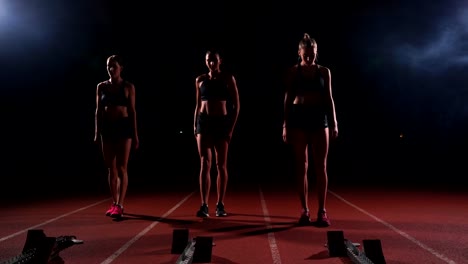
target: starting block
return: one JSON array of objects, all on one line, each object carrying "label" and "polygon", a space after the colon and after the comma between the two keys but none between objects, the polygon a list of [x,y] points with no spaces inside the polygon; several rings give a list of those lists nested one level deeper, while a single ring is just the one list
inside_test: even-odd
[{"label": "starting block", "polygon": [[74,236],[47,237],[41,229],[32,229],[28,231],[27,236],[22,252],[18,255],[4,262],[1,262],[1,264],[47,264],[52,262],[59,257],[59,253],[65,249],[72,246],[76,244],[83,244],[83,241],[78,239]]},{"label": "starting block", "polygon": [[359,250],[360,244],[358,243],[354,243],[347,239],[345,239],[343,231],[327,231],[327,246],[330,257],[348,257],[356,264],[386,264],[381,245],[381,241],[377,239],[368,239],[363,240],[364,252]]},{"label": "starting block", "polygon": [[172,241],[171,254],[182,254],[182,253],[186,247],[188,242],[190,242],[189,239],[189,230],[187,229],[174,229],[173,232]]},{"label": "starting block", "polygon": [[171,252],[173,254],[180,254],[179,258],[177,259],[176,264],[206,263],[211,262],[212,256],[213,238],[208,236],[199,236],[189,240],[189,233],[188,229],[173,229],[173,238]]}]

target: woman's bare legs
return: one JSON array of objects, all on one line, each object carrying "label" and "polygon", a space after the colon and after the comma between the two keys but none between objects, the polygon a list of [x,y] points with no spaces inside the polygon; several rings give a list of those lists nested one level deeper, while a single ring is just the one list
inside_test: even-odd
[{"label": "woman's bare legs", "polygon": [[119,195],[120,191],[119,192],[120,180],[118,174],[116,163],[116,151],[115,146],[112,141],[104,138],[101,138],[103,156],[105,165],[107,169],[108,173],[108,180],[109,188],[112,200],[112,204],[110,209],[106,213],[107,217],[111,215],[114,209],[114,206],[118,203],[119,199]]},{"label": "woman's bare legs", "polygon": [[290,128],[287,132],[288,142],[292,145],[293,163],[293,169],[295,177],[297,184],[298,192],[302,209],[302,215],[300,221],[301,224],[305,224],[311,220],[308,217],[309,214],[308,199],[308,137],[306,133],[300,129]]},{"label": "woman's bare legs", "polygon": [[313,154],[313,157],[315,172],[317,179],[318,210],[318,216],[316,224],[320,226],[329,226],[330,222],[326,213],[326,202],[328,187],[327,162],[329,143],[329,128],[324,128],[326,129],[314,131],[311,136],[311,150]]},{"label": "woman's bare legs", "polygon": [[228,216],[224,208],[224,198],[226,193],[228,181],[227,160],[229,144],[228,140],[220,140],[215,143],[215,150],[217,166],[217,195],[216,212],[216,216]]},{"label": "woman's bare legs", "polygon": [[132,143],[132,139],[124,139],[119,141],[116,147],[117,151],[116,158],[116,168],[117,168],[120,185],[119,186],[119,193],[117,203],[119,205],[123,208],[123,206],[126,195],[128,184],[128,163],[131,150]]},{"label": "woman's bare legs", "polygon": [[210,191],[211,183],[211,179],[210,174],[212,163],[212,157],[210,139],[201,134],[197,134],[196,137],[197,143],[200,159],[200,166],[199,183],[201,203],[201,207],[197,214],[198,217],[209,217],[208,210],[208,203]]},{"label": "woman's bare legs", "polygon": [[[116,218],[123,216],[123,206],[126,195],[128,184],[128,174],[127,170],[131,147],[132,139],[125,139],[120,141],[114,140],[108,140],[104,138],[102,140],[102,147],[105,164],[108,170],[108,179],[111,196],[112,196],[113,204],[110,209],[106,213],[106,215]],[[114,210],[117,206],[119,210]]]}]

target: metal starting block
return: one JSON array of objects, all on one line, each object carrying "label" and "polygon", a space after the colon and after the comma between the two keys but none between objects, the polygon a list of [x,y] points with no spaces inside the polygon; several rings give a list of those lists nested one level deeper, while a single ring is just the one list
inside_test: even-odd
[{"label": "metal starting block", "polygon": [[45,264],[52,263],[59,258],[59,253],[65,249],[77,244],[83,244],[83,240],[79,240],[74,236],[47,237],[41,229],[32,229],[28,231],[27,236],[22,252],[18,255],[4,262],[1,262],[1,264]]},{"label": "metal starting block", "polygon": [[363,240],[364,252],[359,250],[360,244],[356,243],[344,238],[344,234],[343,231],[327,231],[327,246],[330,257],[348,257],[356,264],[386,264],[381,245],[381,241],[378,239],[368,239]]},{"label": "metal starting block", "polygon": [[[206,263],[211,262],[212,256],[212,248],[214,245],[212,237],[204,236],[199,236],[192,239],[188,239],[189,235],[188,229],[174,229],[173,232],[173,237],[171,253],[174,254],[180,254],[179,258],[177,259],[176,264]],[[180,246],[184,244],[184,247]]]}]

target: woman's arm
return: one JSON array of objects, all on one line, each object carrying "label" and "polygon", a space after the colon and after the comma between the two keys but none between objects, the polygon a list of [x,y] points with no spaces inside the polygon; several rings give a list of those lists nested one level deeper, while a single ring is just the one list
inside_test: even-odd
[{"label": "woman's arm", "polygon": [[129,88],[129,107],[128,109],[130,118],[132,119],[133,131],[134,129],[133,134],[135,142],[134,141],[136,147],[138,147],[138,140],[139,142],[138,132],[136,106],[136,96],[135,87],[133,84],[129,83],[128,90]]},{"label": "woman's arm", "polygon": [[99,83],[96,88],[96,96],[95,100],[96,100],[95,119],[95,133],[94,140],[97,141],[101,132],[101,122],[102,112],[102,108],[100,100],[101,96],[102,83]]},{"label": "woman's arm", "polygon": [[199,89],[199,85],[201,78],[201,76],[198,76],[195,80],[195,86],[196,100],[193,125],[194,130],[194,134],[195,134],[197,123],[197,119],[199,111],[199,108],[201,104],[201,97]]},{"label": "woman's arm", "polygon": [[238,117],[240,110],[240,103],[238,89],[237,82],[234,76],[232,74],[228,82],[229,91],[230,97],[232,100],[232,107],[233,107],[231,122],[231,132],[234,130]]},{"label": "woman's arm", "polygon": [[325,67],[321,67],[322,75],[323,76],[324,76],[325,87],[327,91],[326,95],[327,101],[327,106],[328,114],[330,118],[331,127],[333,128],[337,127],[337,120],[336,116],[335,105],[332,92],[331,77],[331,73],[329,69]]},{"label": "woman's arm", "polygon": [[285,82],[285,89],[284,104],[283,123],[283,127],[284,129],[287,125],[289,117],[290,109],[295,97],[295,95],[293,89],[293,73],[295,72],[294,67],[290,69],[289,69],[286,75]]}]

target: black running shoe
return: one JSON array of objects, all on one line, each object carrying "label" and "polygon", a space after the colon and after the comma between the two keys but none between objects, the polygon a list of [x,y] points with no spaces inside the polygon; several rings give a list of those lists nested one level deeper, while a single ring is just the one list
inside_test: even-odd
[{"label": "black running shoe", "polygon": [[224,204],[222,203],[218,203],[216,206],[216,216],[219,217],[225,217],[227,216],[227,212],[225,211]]},{"label": "black running shoe", "polygon": [[208,205],[207,204],[203,204],[200,208],[201,209],[197,211],[196,216],[198,217],[205,218],[209,217],[208,209]]}]

